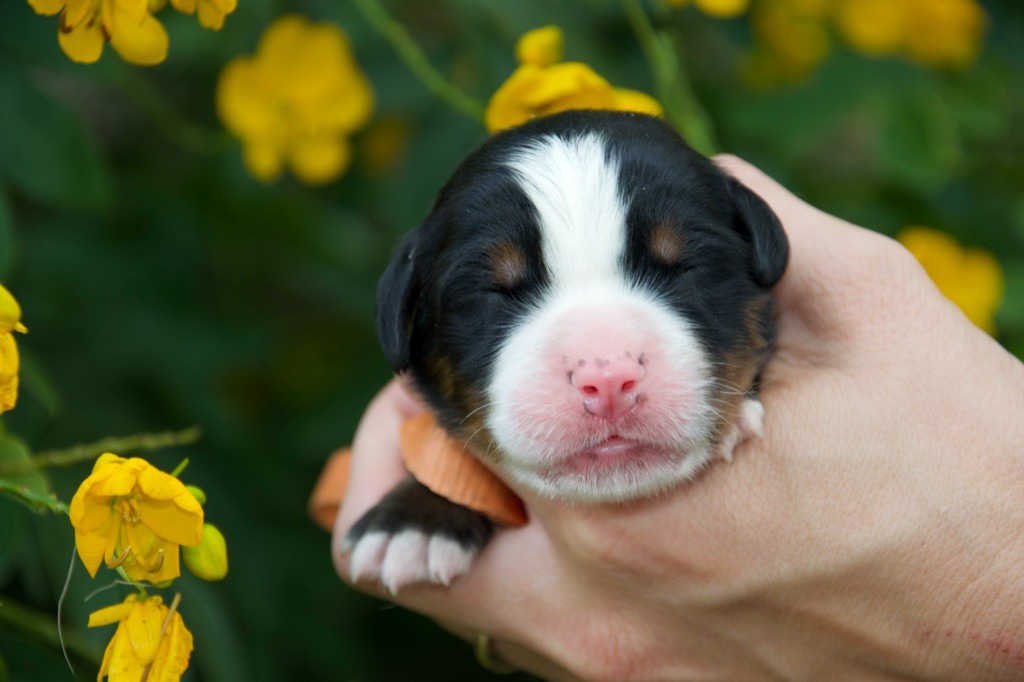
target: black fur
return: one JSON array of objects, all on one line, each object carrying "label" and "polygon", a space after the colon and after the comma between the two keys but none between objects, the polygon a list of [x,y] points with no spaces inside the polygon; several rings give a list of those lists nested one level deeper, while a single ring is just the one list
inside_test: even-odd
[{"label": "black fur", "polygon": [[386,495],[382,500],[359,519],[348,532],[345,542],[354,543],[368,533],[379,532],[394,534],[404,530],[418,530],[427,535],[440,535],[455,541],[465,549],[479,550],[488,542],[493,532],[494,525],[487,517],[452,502],[434,493],[410,476]]},{"label": "black fur", "polygon": [[[759,327],[765,340],[773,338],[772,311],[767,293],[783,274],[788,257],[788,240],[772,211],[758,196],[689,147],[671,127],[657,118],[633,113],[577,110],[545,117],[491,137],[461,164],[439,194],[426,221],[405,238],[379,285],[376,322],[386,356],[395,372],[407,372],[444,427],[459,437],[478,430],[464,418],[477,407],[493,358],[508,329],[543,291],[549,280],[540,259],[539,234],[534,209],[503,163],[513,151],[541,135],[574,136],[589,132],[600,133],[620,160],[620,191],[631,208],[627,218],[630,241],[624,257],[626,271],[653,288],[696,325],[698,335],[713,356],[721,357],[747,341],[747,310],[761,298]],[[531,257],[524,282],[512,290],[491,285],[487,274],[486,249],[500,241],[514,241]],[[682,263],[668,266],[655,262],[649,251],[648,233],[661,220],[677,228],[686,247]]]}]

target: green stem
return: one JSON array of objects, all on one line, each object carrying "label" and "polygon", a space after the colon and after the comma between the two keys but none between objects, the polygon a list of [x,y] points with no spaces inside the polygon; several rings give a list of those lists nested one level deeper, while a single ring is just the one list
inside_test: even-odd
[{"label": "green stem", "polygon": [[0,475],[24,474],[43,468],[69,465],[93,459],[107,452],[113,452],[121,455],[137,450],[156,450],[168,447],[193,444],[201,437],[201,429],[197,426],[192,426],[183,430],[155,433],[143,433],[120,437],[118,436],[108,437],[92,443],[76,445],[66,449],[46,451],[35,455],[27,462],[16,462],[12,467],[0,462]]},{"label": "green stem", "polygon": [[713,155],[718,149],[714,128],[711,118],[694,93],[682,56],[674,47],[670,35],[655,29],[646,13],[640,0],[621,0],[621,4],[633,31],[639,42],[651,69],[658,98],[666,108],[666,116],[680,131],[692,147],[706,155]]},{"label": "green stem", "polygon": [[12,496],[37,511],[46,510],[55,513],[68,513],[67,505],[59,501],[53,493],[44,494],[34,493],[24,486],[0,479],[0,492]]},{"label": "green stem", "polygon": [[[11,601],[5,596],[0,603],[0,630],[13,630],[57,652],[61,651],[60,638],[53,614],[39,612]],[[90,664],[95,668],[99,666],[101,660],[97,653],[81,636],[74,633],[65,633],[64,638],[65,647],[79,659]]]},{"label": "green stem", "polygon": [[170,141],[191,153],[199,155],[215,154],[231,147],[234,143],[231,137],[225,131],[209,129],[193,122],[174,108],[160,90],[144,77],[140,76],[136,71],[126,67],[115,72],[114,82],[121,90],[153,123],[158,130]]},{"label": "green stem", "polygon": [[436,69],[431,65],[426,55],[404,27],[390,16],[378,0],[353,0],[354,4],[376,31],[390,43],[413,74],[424,86],[458,112],[482,123],[484,118],[484,108],[482,104],[453,85]]},{"label": "green stem", "polygon": [[186,456],[175,468],[170,475],[176,478],[180,477],[180,475],[190,463],[190,459]]}]

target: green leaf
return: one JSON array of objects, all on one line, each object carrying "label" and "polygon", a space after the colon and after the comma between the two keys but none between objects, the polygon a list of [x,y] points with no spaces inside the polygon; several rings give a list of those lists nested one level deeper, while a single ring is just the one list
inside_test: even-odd
[{"label": "green leaf", "polygon": [[[0,476],[0,492],[9,495],[37,511],[66,512],[66,506],[57,500],[50,490],[49,482],[43,474],[35,470],[29,470],[22,473],[11,473]],[[20,470],[30,464],[30,456],[27,447],[18,439],[6,433],[0,437],[0,469]]]},{"label": "green leaf", "polygon": [[922,190],[933,190],[948,182],[962,157],[960,134],[955,122],[937,94],[929,90],[919,89],[891,101],[878,140],[878,157],[884,169],[893,179]]},{"label": "green leaf", "polygon": [[1004,329],[1024,330],[1024,261],[1020,260],[1006,261],[1004,270],[1005,284],[1005,292],[1003,304],[996,316],[997,327]]},{"label": "green leaf", "polygon": [[43,92],[32,80],[9,65],[0,64],[0,136],[0,175],[16,188],[37,201],[75,208],[101,206],[109,200],[111,194],[109,174],[96,147],[81,124],[64,103]]},{"label": "green leaf", "polygon": [[51,377],[36,359],[34,354],[25,349],[22,353],[20,375],[21,390],[26,395],[30,396],[39,402],[51,417],[55,417],[61,412],[62,406],[61,398]]},{"label": "green leaf", "polygon": [[13,259],[14,246],[13,218],[9,203],[4,192],[4,188],[0,185],[0,278],[6,277]]}]

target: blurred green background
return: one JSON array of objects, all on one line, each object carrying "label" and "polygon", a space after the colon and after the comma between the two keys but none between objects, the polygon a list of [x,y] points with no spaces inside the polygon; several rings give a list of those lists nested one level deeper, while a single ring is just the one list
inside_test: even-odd
[{"label": "blurred green background", "polygon": [[[37,16],[24,0],[0,1],[0,281],[19,298],[30,334],[20,337],[23,386],[18,409],[3,415],[3,448],[51,449],[112,435],[201,425],[205,435],[197,445],[160,451],[149,460],[168,471],[189,455],[185,480],[207,491],[206,514],[228,538],[232,571],[222,584],[182,578],[182,611],[197,643],[187,678],[209,680],[489,680],[469,648],[421,618],[347,589],[332,572],[328,537],[306,517],[306,499],[328,453],[350,440],[363,407],[390,375],[371,330],[374,286],[399,235],[417,224],[446,175],[487,133],[479,123],[455,112],[428,92],[352,4],[339,2],[243,0],[220,32],[202,30],[191,16],[162,12],[171,40],[167,62],[149,69],[126,64],[109,49],[98,65],[75,65],[58,49],[55,17]],[[1006,297],[996,316],[997,339],[1024,357],[1024,8],[1018,0],[981,2],[989,19],[980,55],[969,67],[949,72],[898,58],[864,57],[833,38],[830,54],[801,77],[769,83],[752,78],[749,57],[757,39],[750,15],[723,21],[689,8],[647,5],[655,25],[676,40],[697,96],[713,120],[721,149],[743,156],[827,212],[891,235],[910,224],[928,225],[996,254],[1006,278]],[[262,29],[286,11],[338,23],[348,35],[378,97],[372,124],[354,137],[356,158],[344,178],[320,188],[306,187],[288,176],[268,186],[251,179],[214,109],[218,71],[234,56],[253,52]],[[523,31],[554,22],[566,30],[566,58],[586,62],[616,85],[654,93],[652,75],[620,4],[609,1],[393,1],[384,6],[406,26],[437,68],[461,89],[484,102],[515,68],[513,45]],[[35,514],[11,499],[0,498],[0,658],[14,681],[71,678],[53,638],[57,601],[73,547],[73,532],[64,516]],[[96,586],[78,565],[63,615],[80,679],[90,679],[112,629],[85,631],[87,613],[117,599],[111,591],[83,601]],[[90,465],[46,470],[57,496],[68,501]]]}]

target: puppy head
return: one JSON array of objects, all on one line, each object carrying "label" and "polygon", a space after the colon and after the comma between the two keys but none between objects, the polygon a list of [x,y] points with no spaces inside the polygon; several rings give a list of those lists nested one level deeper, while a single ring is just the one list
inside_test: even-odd
[{"label": "puppy head", "polygon": [[378,332],[387,358],[397,372],[407,372],[444,427],[511,479],[542,494],[567,500],[591,502],[620,501],[650,495],[691,477],[711,459],[711,450],[729,429],[765,360],[772,335],[770,289],[782,276],[788,256],[787,240],[774,214],[758,197],[687,146],[665,123],[647,116],[611,112],[575,111],[547,117],[491,138],[454,172],[424,223],[405,238],[380,282],[377,305]]}]

